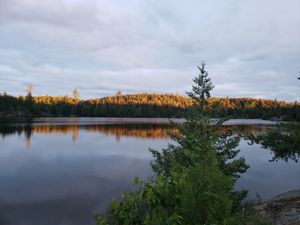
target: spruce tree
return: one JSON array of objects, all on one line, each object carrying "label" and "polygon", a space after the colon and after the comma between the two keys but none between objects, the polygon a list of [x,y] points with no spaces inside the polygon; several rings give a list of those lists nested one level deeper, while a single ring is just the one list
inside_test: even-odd
[{"label": "spruce tree", "polygon": [[197,77],[195,77],[193,81],[194,81],[195,84],[192,87],[192,91],[188,92],[187,91],[188,96],[195,100],[198,104],[197,105],[203,110],[205,105],[207,104],[208,100],[211,96],[211,93],[209,93],[213,90],[214,86],[212,83],[210,78],[209,77],[208,72],[205,68],[206,65],[203,61],[200,66],[198,66],[199,73]]}]

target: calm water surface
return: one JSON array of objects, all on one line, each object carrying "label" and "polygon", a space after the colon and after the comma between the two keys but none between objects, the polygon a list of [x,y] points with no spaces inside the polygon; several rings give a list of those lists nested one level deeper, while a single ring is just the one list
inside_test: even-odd
[{"label": "calm water surface", "polygon": [[[166,125],[167,120],[153,120],[149,121],[144,119],[135,120],[101,119],[75,119],[43,119],[29,125],[17,125],[6,127],[0,127],[0,225],[83,225],[94,224],[93,215],[97,212],[104,212],[113,197],[118,198],[120,192],[132,188],[131,181],[133,177],[138,176],[144,178],[152,174],[149,162],[152,158],[148,148],[160,149],[166,147],[170,141],[168,134],[172,129]],[[250,190],[249,196],[253,197],[257,193],[264,199],[268,199],[280,193],[300,187],[300,164],[291,160],[287,162],[280,160],[276,162],[269,162],[273,155],[269,150],[261,149],[259,145],[248,145],[247,141],[242,139],[239,147],[241,151],[240,155],[244,156],[250,168],[238,181],[237,188],[245,188]],[[265,132],[268,126],[256,125],[252,120],[251,125],[243,126],[227,126],[223,128],[240,134]]]}]

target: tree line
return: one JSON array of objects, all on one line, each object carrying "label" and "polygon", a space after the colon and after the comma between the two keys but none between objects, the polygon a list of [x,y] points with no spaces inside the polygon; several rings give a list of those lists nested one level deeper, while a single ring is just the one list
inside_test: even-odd
[{"label": "tree line", "polygon": [[[58,116],[108,117],[165,117],[169,118],[184,117],[186,110],[195,104],[194,98],[180,96],[175,94],[130,94],[123,95],[120,91],[114,96],[85,100],[81,100],[77,88],[73,92],[73,96],[32,96],[32,86],[28,86],[28,95],[16,97],[8,95],[6,92],[0,95],[0,118]],[[212,98],[208,99],[204,109],[207,115],[211,117],[255,118],[262,118],[264,119],[277,118],[285,120],[300,120],[300,103],[296,102],[291,103],[282,101],[262,99],[246,98]]]}]

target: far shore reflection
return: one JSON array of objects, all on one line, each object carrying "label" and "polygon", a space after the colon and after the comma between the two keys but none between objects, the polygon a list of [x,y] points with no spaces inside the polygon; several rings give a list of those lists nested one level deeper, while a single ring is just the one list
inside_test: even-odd
[{"label": "far shore reflection", "polygon": [[122,124],[90,125],[54,125],[48,124],[44,125],[40,124],[39,125],[33,124],[26,124],[28,125],[16,126],[10,126],[0,127],[0,135],[4,138],[9,135],[17,134],[20,136],[24,135],[26,138],[26,142],[28,143],[34,134],[41,134],[46,135],[59,134],[70,135],[73,141],[76,142],[79,137],[80,131],[84,131],[92,133],[100,133],[109,136],[114,136],[118,142],[123,137],[132,137],[144,139],[169,139],[170,134],[175,134],[178,132],[177,129],[169,125],[145,124]]},{"label": "far shore reflection", "polygon": [[[60,125],[48,123],[34,123],[30,124],[26,124],[10,126],[0,126],[0,135],[3,139],[7,136],[16,134],[20,136],[24,135],[26,139],[26,143],[27,147],[31,147],[31,139],[34,134],[41,134],[45,135],[60,134],[69,135],[75,143],[78,140],[80,131],[86,131],[92,133],[100,133],[109,136],[114,136],[117,141],[120,141],[122,137],[131,137],[143,139],[162,139],[166,140],[170,138],[171,135],[176,135],[180,133],[177,128],[169,124],[164,123],[160,124],[159,123],[153,124],[99,124],[95,125],[89,124],[70,124],[72,125],[64,124],[60,124]],[[260,134],[266,132],[269,126],[251,125],[224,125],[219,128],[221,133],[231,132],[234,134],[244,137],[251,133],[252,134]]]}]

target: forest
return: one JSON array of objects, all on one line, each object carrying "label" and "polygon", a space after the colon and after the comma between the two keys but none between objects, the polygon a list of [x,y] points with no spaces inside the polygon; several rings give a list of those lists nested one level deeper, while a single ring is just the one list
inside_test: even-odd
[{"label": "forest", "polygon": [[[192,98],[182,96],[175,94],[155,94],[151,93],[137,94],[128,94],[124,95],[120,92],[113,96],[84,100],[80,99],[79,92],[75,89],[72,96],[32,96],[32,88],[29,88],[28,95],[16,97],[4,93],[0,95],[0,117],[2,121],[9,118],[16,118],[64,116],[101,117],[146,117],[177,118],[183,117],[189,107],[194,106],[195,102]],[[213,97],[208,99],[208,103],[205,107],[205,113],[211,117],[251,118],[290,120],[300,121],[300,103],[296,102],[287,102],[274,100],[247,98],[217,98]]]}]

